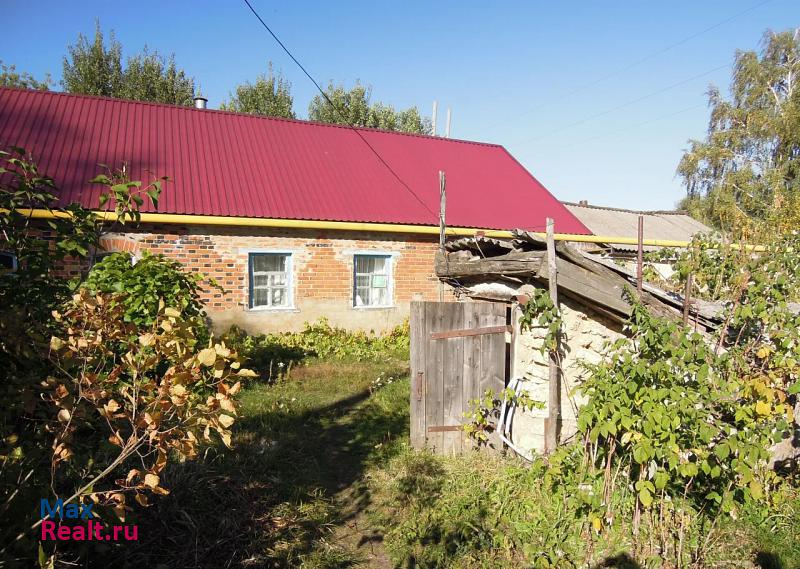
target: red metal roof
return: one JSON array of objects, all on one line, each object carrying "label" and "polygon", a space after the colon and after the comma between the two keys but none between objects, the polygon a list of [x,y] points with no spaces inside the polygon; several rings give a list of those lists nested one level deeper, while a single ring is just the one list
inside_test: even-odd
[{"label": "red metal roof", "polygon": [[[0,149],[13,145],[27,149],[42,171],[55,179],[65,204],[73,201],[95,208],[100,188],[86,183],[101,171],[99,164],[118,167],[127,162],[132,179],[148,179],[148,173],[170,176],[158,206],[159,213],[438,225],[438,170],[447,172],[447,225],[493,229],[543,229],[546,217],[553,217],[557,232],[586,234],[591,232],[501,146],[442,138],[363,129],[358,130],[384,161],[385,165],[353,129],[341,126],[80,95],[0,88]],[[403,184],[421,198],[423,206]]]}]

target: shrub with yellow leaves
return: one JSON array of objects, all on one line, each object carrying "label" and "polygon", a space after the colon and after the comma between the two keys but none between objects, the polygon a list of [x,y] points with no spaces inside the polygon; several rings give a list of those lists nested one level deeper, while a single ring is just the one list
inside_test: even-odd
[{"label": "shrub with yellow leaves", "polygon": [[[157,318],[147,330],[124,321],[124,306],[111,295],[93,295],[82,288],[63,313],[53,313],[54,318],[61,323],[64,334],[51,338],[50,352],[54,373],[42,381],[43,399],[52,407],[52,419],[48,424],[53,437],[52,469],[56,477],[61,470],[69,470],[73,481],[75,471],[82,471],[84,483],[72,499],[87,495],[95,502],[112,507],[122,520],[131,502],[125,496],[132,496],[141,506],[148,503],[148,493],[166,494],[170,491],[162,486],[160,476],[171,456],[183,460],[196,458],[199,445],[213,443],[216,437],[226,446],[231,447],[231,429],[237,413],[234,399],[241,386],[240,379],[255,376],[254,372],[241,368],[236,353],[221,342],[196,351],[192,324],[183,319],[180,311],[161,303]],[[98,455],[97,433],[108,441]],[[135,464],[122,476],[128,463]]]}]

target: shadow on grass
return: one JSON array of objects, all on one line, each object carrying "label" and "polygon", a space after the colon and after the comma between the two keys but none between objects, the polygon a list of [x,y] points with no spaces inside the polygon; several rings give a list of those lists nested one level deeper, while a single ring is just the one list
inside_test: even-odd
[{"label": "shadow on grass", "polygon": [[[237,422],[235,448],[230,450],[211,449],[205,460],[172,466],[164,475],[164,485],[171,490],[170,495],[157,500],[152,507],[138,511],[139,535],[139,544],[125,544],[123,567],[215,568],[234,567],[296,567],[303,563],[312,567],[348,567],[355,560],[327,540],[334,529],[359,513],[371,503],[365,484],[359,482],[369,464],[387,460],[397,452],[398,446],[390,443],[406,434],[409,420],[407,405],[395,405],[389,410],[368,400],[370,392],[352,390],[336,401],[295,412],[280,406],[243,417]],[[347,509],[342,509],[335,496],[347,488]]]}]

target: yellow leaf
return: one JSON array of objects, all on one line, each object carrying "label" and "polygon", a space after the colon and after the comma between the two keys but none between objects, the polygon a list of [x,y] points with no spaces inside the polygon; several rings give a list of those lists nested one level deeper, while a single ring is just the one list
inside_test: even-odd
[{"label": "yellow leaf", "polygon": [[68,423],[71,417],[71,413],[66,409],[61,409],[58,414],[58,420],[63,423]]},{"label": "yellow leaf", "polygon": [[227,428],[231,426],[234,422],[235,420],[234,418],[230,416],[225,414],[221,414],[219,417],[219,422],[223,427]]},{"label": "yellow leaf", "polygon": [[104,409],[105,409],[107,413],[113,413],[120,409],[120,405],[113,399],[111,399],[104,405]]},{"label": "yellow leaf", "polygon": [[231,448],[232,448],[231,439],[231,434],[228,432],[220,432],[220,436],[222,440],[226,447]]},{"label": "yellow leaf", "polygon": [[64,345],[64,341],[59,338],[52,336],[50,342],[50,349],[55,351],[60,350]]},{"label": "yellow leaf", "polygon": [[232,414],[236,414],[236,409],[234,403],[230,399],[226,398],[219,399],[220,407],[224,410]]},{"label": "yellow leaf", "polygon": [[146,495],[142,494],[137,494],[135,498],[137,502],[138,503],[143,507],[147,507],[149,504]]},{"label": "yellow leaf", "polygon": [[769,350],[767,346],[762,346],[756,353],[757,357],[761,359],[765,359],[769,354]]},{"label": "yellow leaf", "polygon": [[197,356],[197,361],[202,365],[211,366],[215,363],[216,359],[216,351],[212,348],[208,348],[201,350]]},{"label": "yellow leaf", "polygon": [[243,368],[238,371],[236,375],[237,375],[241,377],[257,377],[257,374],[253,371],[249,369]]},{"label": "yellow leaf", "polygon": [[231,352],[232,351],[222,344],[215,344],[214,348],[217,354],[221,357],[226,358],[230,356]]},{"label": "yellow leaf", "polygon": [[592,516],[592,525],[595,530],[599,533],[601,531],[602,527],[602,522],[600,518],[596,516]]},{"label": "yellow leaf", "polygon": [[183,385],[179,384],[175,384],[177,385],[172,385],[170,388],[170,394],[177,397],[181,397],[185,395],[186,393],[186,389]]},{"label": "yellow leaf", "polygon": [[150,333],[146,333],[139,336],[139,342],[141,345],[146,347],[152,345],[154,342],[154,334]]},{"label": "yellow leaf", "polygon": [[764,401],[758,401],[755,406],[755,410],[758,415],[766,416],[770,414],[771,410],[771,405]]},{"label": "yellow leaf", "polygon": [[171,307],[167,307],[164,311],[164,314],[169,317],[176,318],[180,318],[181,314],[179,310],[176,309]]},{"label": "yellow leaf", "polygon": [[144,481],[144,485],[152,489],[157,488],[160,481],[159,476],[151,473],[145,475]]}]

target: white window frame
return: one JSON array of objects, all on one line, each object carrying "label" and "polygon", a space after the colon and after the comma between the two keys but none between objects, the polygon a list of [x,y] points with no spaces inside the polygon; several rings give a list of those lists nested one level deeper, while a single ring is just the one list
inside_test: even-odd
[{"label": "white window frame", "polygon": [[[294,252],[290,250],[256,249],[249,249],[241,251],[247,255],[247,309],[250,311],[292,311],[296,310],[294,296],[294,267],[293,258]],[[286,268],[285,270],[287,282],[287,304],[284,306],[254,306],[252,258],[253,255],[278,255],[286,257]]]},{"label": "white window frame", "polygon": [[[352,285],[351,304],[352,308],[358,310],[378,310],[396,308],[394,297],[394,277],[396,257],[399,255],[395,252],[365,250],[352,252],[352,264],[351,281]],[[356,300],[357,288],[356,257],[378,257],[386,259],[387,273],[387,304],[375,305],[357,305]]]}]

